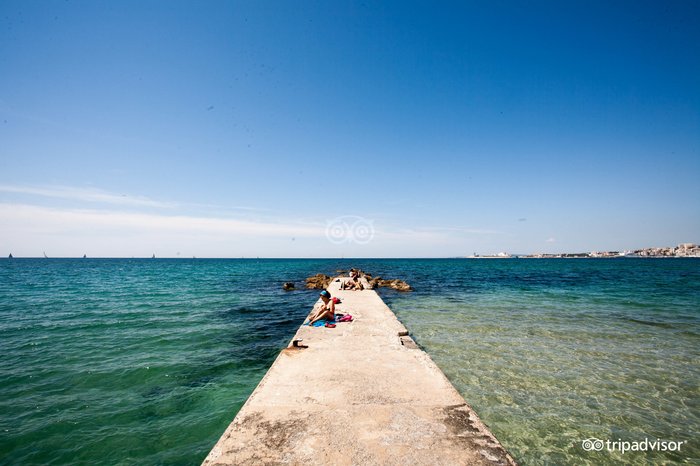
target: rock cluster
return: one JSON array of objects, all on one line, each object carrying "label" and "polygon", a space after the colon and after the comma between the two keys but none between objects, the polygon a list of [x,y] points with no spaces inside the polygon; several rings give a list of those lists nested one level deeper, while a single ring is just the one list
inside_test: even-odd
[{"label": "rock cluster", "polygon": [[386,287],[391,288],[398,291],[412,291],[412,287],[408,283],[404,281],[399,279],[385,280],[380,277],[376,277],[368,281],[371,289],[382,287]]},{"label": "rock cluster", "polygon": [[326,289],[332,281],[332,278],[324,274],[320,274],[320,273],[306,279],[306,288],[311,289]]},{"label": "rock cluster", "polygon": [[[403,280],[397,279],[384,279],[380,277],[373,278],[371,274],[358,270],[359,276],[364,278],[368,281],[369,289],[374,289],[384,287],[404,292],[413,290],[409,284]],[[325,289],[329,286],[333,279],[333,278],[327,275],[320,273],[310,277],[305,280],[307,289]],[[294,283],[288,282],[283,285],[283,290],[294,290]]]}]

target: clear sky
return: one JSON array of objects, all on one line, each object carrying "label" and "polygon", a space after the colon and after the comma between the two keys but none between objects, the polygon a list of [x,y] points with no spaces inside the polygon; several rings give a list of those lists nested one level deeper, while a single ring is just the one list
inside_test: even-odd
[{"label": "clear sky", "polygon": [[0,4],[0,255],[63,256],[257,257],[438,257],[496,253],[573,252],[663,246],[700,240],[700,3],[695,1],[565,2],[512,2],[170,1],[100,2],[3,0]]}]

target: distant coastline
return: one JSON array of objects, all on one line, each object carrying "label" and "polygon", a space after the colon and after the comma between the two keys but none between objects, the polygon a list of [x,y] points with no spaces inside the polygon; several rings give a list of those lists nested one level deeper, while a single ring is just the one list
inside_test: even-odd
[{"label": "distant coastline", "polygon": [[[469,256],[452,256],[448,259],[482,259],[547,258],[674,258],[700,258],[700,245],[693,243],[682,243],[674,247],[655,247],[632,250],[616,251],[600,251],[569,253],[550,253],[514,254],[503,252],[496,254],[479,254],[475,253]],[[267,257],[183,257],[177,256],[173,257],[163,256],[158,259],[174,260],[220,259],[265,260],[285,259],[312,260],[339,259],[331,257],[289,257],[283,258]],[[5,259],[80,259],[88,259],[87,255],[79,256],[47,256],[45,252],[43,256],[28,256],[18,257],[11,253],[7,256],[0,256],[0,260]],[[91,259],[147,259],[152,260],[156,258],[155,253],[151,256],[112,257],[108,256],[92,256]],[[413,257],[412,259],[441,259],[445,257]],[[393,259],[385,257],[373,259]],[[356,258],[360,260],[369,258]],[[349,260],[344,258],[340,259]]]},{"label": "distant coastline", "polygon": [[657,247],[634,250],[618,251],[599,251],[575,253],[540,253],[524,255],[512,254],[502,252],[495,255],[481,255],[475,254],[466,258],[495,259],[520,258],[616,258],[625,257],[648,258],[700,258],[700,246],[693,243],[682,243],[675,247]]}]

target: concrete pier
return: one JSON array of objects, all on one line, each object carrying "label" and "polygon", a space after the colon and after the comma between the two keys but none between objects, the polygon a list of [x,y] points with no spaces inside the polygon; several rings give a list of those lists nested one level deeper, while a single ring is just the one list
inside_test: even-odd
[{"label": "concrete pier", "polygon": [[340,282],[334,281],[328,290],[342,300],[336,312],[352,314],[355,320],[349,323],[338,323],[335,328],[301,326],[292,340],[301,338],[306,348],[296,348],[291,344],[282,351],[260,383],[204,461],[203,465],[278,464],[309,465],[515,465],[514,461],[425,352],[417,347],[404,327],[375,291],[340,291]]}]

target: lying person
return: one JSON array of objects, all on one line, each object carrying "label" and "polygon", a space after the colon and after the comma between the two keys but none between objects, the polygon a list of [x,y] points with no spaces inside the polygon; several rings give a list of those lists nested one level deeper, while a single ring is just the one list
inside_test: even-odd
[{"label": "lying person", "polygon": [[360,281],[358,277],[356,277],[349,280],[346,282],[341,282],[340,290],[363,290],[364,288]]},{"label": "lying person", "polygon": [[351,269],[349,274],[350,280],[346,281],[341,280],[341,284],[340,289],[343,290],[363,290],[364,288],[360,281],[360,271],[355,268]]}]

